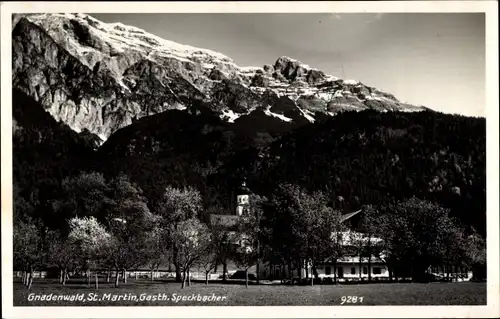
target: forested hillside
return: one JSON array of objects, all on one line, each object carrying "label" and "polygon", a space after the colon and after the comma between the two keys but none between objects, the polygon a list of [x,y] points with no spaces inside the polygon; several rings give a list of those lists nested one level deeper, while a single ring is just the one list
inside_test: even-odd
[{"label": "forested hillside", "polygon": [[414,196],[436,201],[453,209],[453,213],[467,223],[485,231],[486,177],[486,132],[485,119],[450,115],[427,111],[413,114],[395,112],[383,113],[366,111],[358,113],[345,113],[318,125],[310,125],[291,133],[272,144],[270,150],[255,173],[256,188],[269,192],[281,182],[295,183],[310,189],[324,189],[329,191],[333,197],[343,199],[345,205],[356,206],[363,204],[381,204]]},{"label": "forested hillside", "polygon": [[62,181],[65,177],[80,173],[87,168],[93,160],[95,143],[94,137],[89,132],[76,133],[64,124],[57,122],[35,101],[20,90],[13,89],[13,173],[15,210],[19,217],[28,215],[32,217],[45,216],[48,221],[51,215],[50,201],[58,197]]},{"label": "forested hillside", "polygon": [[434,201],[452,209],[452,214],[484,234],[485,230],[485,183],[486,177],[485,158],[485,119],[450,115],[428,111],[415,113],[363,111],[343,113],[322,123],[309,124],[281,136],[266,133],[250,134],[235,123],[225,123],[209,112],[190,113],[173,110],[138,120],[131,125],[116,132],[95,152],[91,134],[75,133],[51,118],[42,107],[21,92],[14,91],[14,182],[22,197],[41,209],[40,214],[49,216],[53,214],[50,201],[57,198],[63,179],[84,171],[102,173],[110,179],[122,172],[142,188],[152,210],[158,205],[166,186],[193,186],[202,193],[206,212],[233,213],[234,188],[245,178],[253,192],[269,197],[282,182],[296,184],[312,191],[323,190],[332,197],[332,203],[348,211],[366,204],[386,204],[413,196]]}]

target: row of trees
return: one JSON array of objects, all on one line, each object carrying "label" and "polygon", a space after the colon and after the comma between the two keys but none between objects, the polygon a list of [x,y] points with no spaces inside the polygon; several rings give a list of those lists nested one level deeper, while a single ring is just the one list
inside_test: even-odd
[{"label": "row of trees", "polygon": [[[67,222],[63,227],[40,222],[32,217],[30,207],[21,200],[16,200],[14,231],[14,264],[17,269],[23,269],[23,282],[31,288],[34,270],[52,267],[59,268],[61,285],[65,285],[69,271],[85,273],[89,285],[91,273],[95,274],[95,285],[98,286],[97,271],[107,270],[109,282],[111,273],[115,273],[115,286],[119,285],[120,272],[125,283],[127,270],[148,267],[152,273],[161,266],[172,264],[175,269],[177,281],[189,284],[190,272],[195,267],[202,270],[208,283],[209,274],[222,264],[225,276],[228,261],[232,261],[247,273],[250,267],[267,262],[298,270],[298,265],[311,265],[312,277],[318,277],[317,266],[327,261],[335,267],[339,259],[347,255],[367,256],[369,264],[372,257],[385,259],[393,276],[404,275],[408,269],[412,277],[417,278],[432,264],[456,265],[474,267],[486,264],[484,240],[470,229],[463,226],[455,219],[448,216],[448,210],[430,202],[415,198],[385,206],[364,206],[360,223],[351,226],[363,231],[365,238],[351,238],[351,244],[346,245],[344,236],[338,236],[349,228],[342,220],[341,213],[332,206],[330,196],[320,191],[310,193],[295,185],[283,184],[268,198],[252,195],[249,209],[233,231],[203,222],[204,210],[200,193],[192,188],[166,188],[160,205],[150,207],[140,188],[123,175],[108,181],[98,173],[85,173],[63,181],[63,195],[51,203],[55,212]],[[382,238],[374,245],[369,238]]]},{"label": "row of trees", "polygon": [[[153,272],[161,266],[172,264],[175,269],[177,281],[182,281],[183,288],[189,278],[190,270],[195,266],[203,268],[208,282],[208,275],[221,263],[226,265],[229,255],[242,266],[251,263],[253,251],[237,249],[233,243],[246,243],[250,237],[237,238],[234,234],[216,228],[212,228],[199,220],[203,216],[200,193],[192,188],[179,188],[166,187],[161,205],[153,211],[149,208],[141,190],[125,176],[121,175],[110,181],[106,181],[102,175],[95,173],[85,173],[73,178],[65,179],[63,183],[63,196],[50,204],[60,217],[68,221],[61,228],[59,223],[52,225],[44,223],[31,217],[32,209],[20,198],[16,201],[14,231],[14,264],[17,269],[23,269],[23,282],[30,288],[33,280],[33,274],[36,269],[55,267],[60,270],[60,283],[64,285],[69,271],[85,273],[89,285],[92,271],[96,274],[95,284],[98,285],[97,270],[107,269],[109,282],[111,271],[115,272],[115,286],[119,285],[120,272],[125,283],[127,270],[148,267],[153,278]],[[248,226],[250,222],[241,221],[240,230]]]},{"label": "row of trees", "polygon": [[[443,265],[450,270],[452,266],[483,271],[486,260],[484,239],[472,228],[462,225],[459,220],[449,215],[449,210],[429,201],[421,200],[415,197],[385,206],[364,206],[358,218],[353,218],[355,223],[344,222],[340,213],[331,207],[329,197],[323,192],[308,193],[296,185],[285,184],[279,188],[265,205],[264,220],[262,235],[266,240],[264,247],[267,251],[267,256],[276,264],[288,265],[290,270],[293,260],[296,265],[310,265],[314,277],[319,276],[315,267],[327,261],[336,268],[338,260],[347,256],[358,256],[361,264],[362,257],[368,261],[368,273],[370,278],[372,258],[379,258],[385,261],[388,266],[391,278],[410,277],[420,279],[430,265]],[[354,229],[360,232],[349,231]]]}]

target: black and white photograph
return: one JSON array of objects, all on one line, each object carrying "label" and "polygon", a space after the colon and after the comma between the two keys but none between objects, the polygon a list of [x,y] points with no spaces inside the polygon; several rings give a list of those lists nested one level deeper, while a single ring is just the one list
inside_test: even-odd
[{"label": "black and white photograph", "polygon": [[[40,316],[50,306],[50,317],[59,316],[54,309],[75,309],[65,317],[99,318],[101,310],[114,317],[135,315],[146,316],[157,307],[169,307],[159,316],[219,317],[215,311],[226,309],[224,317],[319,315],[314,309],[340,309],[342,316],[419,316],[413,306],[459,306],[462,312],[446,307],[430,315],[441,316],[499,316],[498,247],[498,32],[486,26],[497,25],[497,2],[441,2],[441,10],[423,10],[396,2],[368,3],[361,4],[334,2],[317,3],[318,9],[299,7],[300,2],[226,3],[182,3],[177,11],[171,3],[140,4],[112,3],[47,3],[47,7],[28,2],[2,6],[2,269],[3,296],[8,294],[10,317]],[[400,305],[398,312],[378,314],[378,307]],[[279,309],[252,313],[255,306],[260,309]]]}]

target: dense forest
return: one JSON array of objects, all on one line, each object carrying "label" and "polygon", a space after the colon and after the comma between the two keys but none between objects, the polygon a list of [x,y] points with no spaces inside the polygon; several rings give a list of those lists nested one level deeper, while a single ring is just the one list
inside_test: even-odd
[{"label": "dense forest", "polygon": [[342,114],[322,124],[307,126],[289,134],[272,144],[266,158],[261,161],[262,165],[255,171],[257,188],[269,191],[279,183],[285,182],[297,184],[311,190],[322,189],[331,194],[332,198],[341,198],[352,209],[368,204],[385,204],[395,200],[403,200],[413,196],[437,202],[452,209],[452,213],[464,222],[477,228],[484,234],[485,229],[486,177],[485,120],[444,114],[428,111],[416,113],[381,113],[373,111]]},{"label": "dense forest", "polygon": [[486,227],[486,131],[484,118],[473,118],[428,111],[414,113],[392,112],[382,113],[374,111],[346,112],[320,122],[306,125],[284,133],[268,132],[264,129],[252,132],[248,124],[226,123],[208,112],[185,112],[173,110],[139,120],[115,133],[97,150],[91,134],[74,132],[45,113],[42,107],[21,92],[14,90],[14,139],[13,161],[16,205],[28,205],[29,209],[23,209],[27,215],[37,216],[48,222],[56,216],[52,203],[62,195],[63,180],[84,172],[99,172],[111,179],[122,173],[126,175],[143,190],[149,206],[153,209],[160,204],[164,189],[168,186],[178,187],[191,186],[201,191],[205,213],[215,212],[231,214],[234,210],[234,190],[244,177],[253,193],[269,197],[281,183],[292,183],[311,191],[324,191],[331,199],[332,204],[347,211],[366,205],[385,205],[414,196],[437,203],[451,209],[451,214],[484,235]]}]

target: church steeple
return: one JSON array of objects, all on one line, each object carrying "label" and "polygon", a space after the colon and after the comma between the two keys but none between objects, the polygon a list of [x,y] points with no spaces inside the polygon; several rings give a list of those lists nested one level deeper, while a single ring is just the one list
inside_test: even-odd
[{"label": "church steeple", "polygon": [[246,183],[246,179],[243,179],[240,186],[238,187],[236,191],[236,195],[247,195],[251,193],[251,192],[247,186]]},{"label": "church steeple", "polygon": [[244,178],[241,185],[241,186],[237,188],[236,193],[237,204],[236,207],[236,215],[241,216],[243,215],[247,208],[249,204],[249,196],[251,192],[246,185],[246,182]]}]

